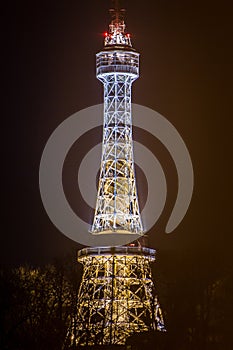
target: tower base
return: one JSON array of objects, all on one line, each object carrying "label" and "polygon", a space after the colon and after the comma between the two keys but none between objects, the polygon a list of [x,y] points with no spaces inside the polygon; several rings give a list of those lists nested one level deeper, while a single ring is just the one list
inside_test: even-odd
[{"label": "tower base", "polygon": [[76,346],[93,346],[122,345],[126,344],[127,338],[136,333],[152,331],[156,330],[161,331],[165,330],[161,310],[155,292],[150,266],[150,262],[155,261],[155,250],[143,247],[121,246],[123,247],[98,247],[84,248],[78,252],[78,261],[83,264],[84,270],[78,297],[77,313],[72,320],[71,326],[68,331],[64,349],[75,349]]}]

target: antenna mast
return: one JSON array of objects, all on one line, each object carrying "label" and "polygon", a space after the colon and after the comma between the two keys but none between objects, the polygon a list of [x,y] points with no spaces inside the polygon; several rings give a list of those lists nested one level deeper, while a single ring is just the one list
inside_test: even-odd
[{"label": "antenna mast", "polygon": [[112,24],[116,25],[114,26],[119,26],[120,24],[124,24],[124,19],[126,10],[122,8],[120,8],[119,0],[115,0],[114,3],[114,8],[109,9],[110,14],[112,18]]}]

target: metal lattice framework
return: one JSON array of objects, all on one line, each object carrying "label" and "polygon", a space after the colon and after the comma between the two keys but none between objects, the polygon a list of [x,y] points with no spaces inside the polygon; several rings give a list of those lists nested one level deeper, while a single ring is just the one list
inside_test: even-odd
[{"label": "metal lattice framework", "polygon": [[97,77],[104,85],[104,116],[103,131],[102,154],[99,183],[95,213],[91,231],[93,234],[114,233],[135,233],[139,234],[143,232],[143,228],[139,209],[135,177],[132,134],[131,103],[131,92],[132,82],[139,77],[139,55],[132,47],[130,35],[125,33],[125,26],[123,16],[123,11],[118,9],[112,10],[112,21],[109,27],[109,32],[105,34],[104,49],[97,54]]},{"label": "metal lattice framework", "polygon": [[[85,248],[78,252],[78,261],[83,264],[83,275],[79,291],[77,309],[67,334],[64,349],[75,349],[83,346],[104,345],[124,345],[128,337],[135,333],[153,330],[165,331],[161,310],[156,295],[149,264],[155,260],[155,251],[137,244],[132,246],[116,247],[105,247]],[[139,77],[139,54],[132,47],[129,35],[125,33],[125,25],[122,17],[123,11],[115,10],[113,14],[113,19],[105,36],[104,49],[97,54],[97,77],[104,85],[104,113],[102,154],[96,206],[91,232],[96,235],[112,233],[123,234],[134,233],[143,234],[143,230],[138,201],[135,176],[132,134],[131,101],[131,89],[133,81]]]},{"label": "metal lattice framework", "polygon": [[150,266],[150,262],[155,260],[155,251],[149,248],[135,247],[118,247],[114,248],[106,247],[104,248],[86,248],[80,251],[78,259],[84,266],[84,272],[79,292],[78,300],[77,315],[73,318],[71,326],[67,335],[66,347],[101,345],[107,345],[114,344],[118,345],[125,344],[127,338],[134,333],[153,330],[164,330],[164,324],[161,311],[154,289]]},{"label": "metal lattice framework", "polygon": [[[132,56],[128,53],[111,52],[111,54],[100,53],[97,57],[100,65],[100,70],[105,70],[105,73],[99,73],[98,78],[104,82],[104,122],[102,152],[102,157],[96,207],[93,225],[91,231],[94,233],[106,233],[110,232],[131,233],[140,233],[143,231],[138,202],[134,168],[132,132],[131,109],[131,87],[132,83],[135,78],[135,74],[129,73],[106,73],[107,70],[120,68],[114,62],[122,56],[122,60]],[[112,67],[104,64],[106,60],[110,60],[110,56],[113,57]],[[132,60],[136,61],[136,56]],[[122,64],[118,65],[124,68]]]}]

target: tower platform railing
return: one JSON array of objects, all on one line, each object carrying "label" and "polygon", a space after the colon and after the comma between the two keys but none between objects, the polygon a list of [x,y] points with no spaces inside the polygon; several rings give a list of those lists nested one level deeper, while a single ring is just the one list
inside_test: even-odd
[{"label": "tower platform railing", "polygon": [[82,250],[78,251],[78,260],[82,260],[83,257],[90,256],[94,256],[101,255],[99,256],[108,255],[134,255],[132,256],[138,255],[146,257],[151,261],[155,261],[155,257],[156,251],[153,249],[145,247],[137,246],[138,247],[132,246],[121,246],[117,247],[91,247],[83,248]]},{"label": "tower platform railing", "polygon": [[96,70],[97,76],[101,74],[118,72],[121,73],[129,73],[134,74],[137,78],[139,74],[139,53],[135,52],[113,51],[110,52],[102,51],[96,55]]},{"label": "tower platform railing", "polygon": [[106,65],[98,67],[96,72],[97,76],[108,73],[127,73],[132,74],[138,77],[139,71],[138,67],[129,65],[122,65],[112,64],[110,65]]}]

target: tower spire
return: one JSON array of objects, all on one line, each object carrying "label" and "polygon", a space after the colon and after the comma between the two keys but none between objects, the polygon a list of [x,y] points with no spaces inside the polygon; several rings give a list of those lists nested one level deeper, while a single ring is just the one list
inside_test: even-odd
[{"label": "tower spire", "polygon": [[128,48],[132,46],[130,38],[130,34],[126,33],[125,28],[126,30],[125,21],[124,23],[125,14],[126,10],[120,7],[119,2],[120,1],[116,0],[114,2],[114,8],[109,9],[109,10],[111,17],[111,22],[109,25],[109,31],[105,33],[105,37],[104,46],[109,47],[116,46],[116,44],[119,48],[119,45],[123,46]]},{"label": "tower spire", "polygon": [[120,20],[119,19],[119,0],[115,0],[115,4],[116,16],[116,21]]},{"label": "tower spire", "polygon": [[124,10],[126,9],[120,8],[119,1],[120,0],[115,0],[114,3],[114,8],[110,9],[109,11],[112,17],[112,18],[114,22],[119,24],[120,21],[124,20],[124,16],[126,11]]}]

